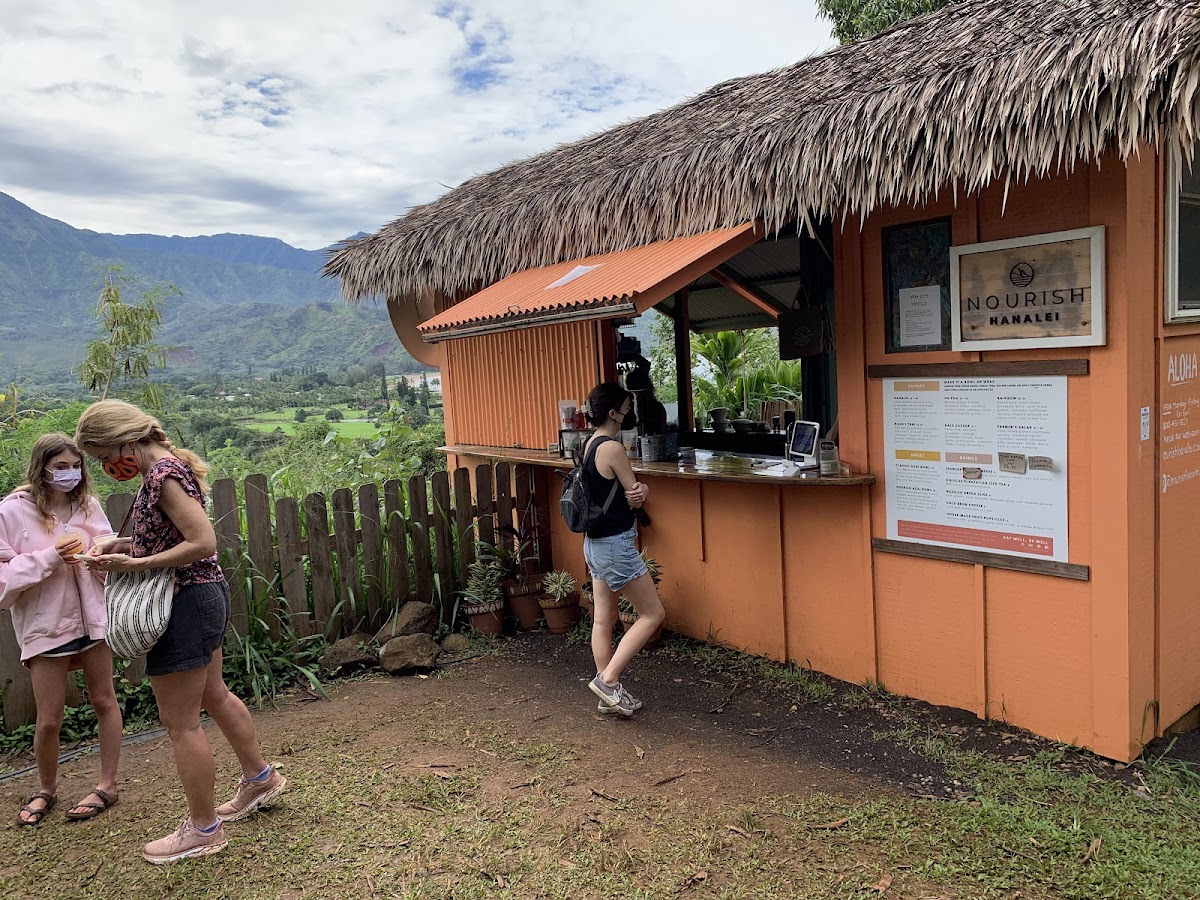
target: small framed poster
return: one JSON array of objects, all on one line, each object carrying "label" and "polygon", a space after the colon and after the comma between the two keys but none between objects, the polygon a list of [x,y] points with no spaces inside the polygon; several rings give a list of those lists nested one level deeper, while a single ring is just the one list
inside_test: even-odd
[{"label": "small framed poster", "polygon": [[1063,347],[1097,346],[1105,344],[1105,226],[1087,228],[951,248],[951,266],[953,349],[971,351]]},{"label": "small framed poster", "polygon": [[882,237],[884,263],[885,309],[885,351],[889,353],[946,350],[951,346],[950,256],[951,224],[949,217],[889,227],[883,230]]}]

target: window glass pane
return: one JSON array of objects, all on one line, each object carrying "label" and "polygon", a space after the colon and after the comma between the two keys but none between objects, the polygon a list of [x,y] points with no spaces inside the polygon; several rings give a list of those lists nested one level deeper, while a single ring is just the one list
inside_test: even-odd
[{"label": "window glass pane", "polygon": [[1184,167],[1178,213],[1178,233],[1177,270],[1178,274],[1177,305],[1178,310],[1200,310],[1200,161],[1194,160],[1190,168]]},{"label": "window glass pane", "polygon": [[1185,195],[1189,195],[1193,198],[1200,200],[1200,161],[1194,159],[1189,170],[1185,165],[1185,171],[1183,175],[1181,191]]},{"label": "window glass pane", "polygon": [[1192,201],[1185,199],[1180,202],[1179,215],[1178,276],[1178,309],[1183,310],[1200,310],[1200,201]]}]

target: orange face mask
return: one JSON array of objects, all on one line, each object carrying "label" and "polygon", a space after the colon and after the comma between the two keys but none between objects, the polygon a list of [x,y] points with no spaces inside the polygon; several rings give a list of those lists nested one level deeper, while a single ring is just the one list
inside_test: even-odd
[{"label": "orange face mask", "polygon": [[105,474],[118,481],[128,481],[138,476],[139,471],[136,459],[133,455],[121,455],[102,463],[102,468]]}]

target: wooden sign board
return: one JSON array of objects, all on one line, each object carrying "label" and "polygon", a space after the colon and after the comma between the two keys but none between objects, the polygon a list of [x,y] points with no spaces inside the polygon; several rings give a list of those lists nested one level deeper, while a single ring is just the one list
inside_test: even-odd
[{"label": "wooden sign board", "polygon": [[951,248],[952,344],[954,350],[984,350],[1092,346],[1105,344],[1105,279],[1104,226]]}]

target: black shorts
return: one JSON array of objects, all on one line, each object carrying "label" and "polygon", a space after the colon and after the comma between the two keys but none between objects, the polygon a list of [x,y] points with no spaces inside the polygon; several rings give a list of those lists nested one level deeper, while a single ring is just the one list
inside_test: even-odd
[{"label": "black shorts", "polygon": [[152,676],[159,676],[206,666],[211,662],[213,653],[221,647],[231,611],[229,590],[225,581],[187,586],[179,590],[174,597],[171,614],[166,631],[146,655],[146,674]]}]

